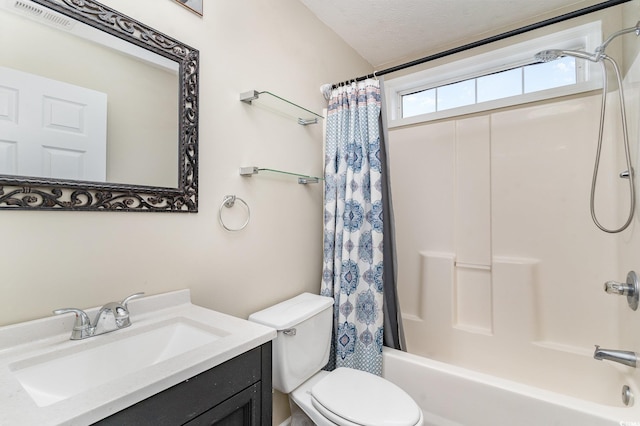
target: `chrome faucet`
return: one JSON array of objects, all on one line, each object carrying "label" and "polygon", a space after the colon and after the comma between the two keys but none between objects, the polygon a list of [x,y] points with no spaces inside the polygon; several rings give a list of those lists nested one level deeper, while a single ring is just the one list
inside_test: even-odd
[{"label": "chrome faucet", "polygon": [[635,368],[637,367],[638,354],[634,352],[630,351],[615,350],[607,349],[601,349],[599,345],[595,345],[594,358],[597,360],[607,360],[619,363],[628,366]]},{"label": "chrome faucet", "polygon": [[99,311],[92,326],[90,319],[86,313],[82,310],[74,308],[66,308],[54,310],[53,313],[57,315],[67,313],[74,313],[76,318],[70,339],[75,340],[83,339],[117,330],[131,325],[127,305],[130,300],[143,296],[145,293],[137,293],[127,297],[121,302],[111,302],[104,305]]}]

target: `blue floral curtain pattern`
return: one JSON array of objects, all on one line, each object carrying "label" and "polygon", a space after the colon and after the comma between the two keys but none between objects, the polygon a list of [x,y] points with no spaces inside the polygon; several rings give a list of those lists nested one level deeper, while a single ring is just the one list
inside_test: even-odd
[{"label": "blue floral curtain pattern", "polygon": [[334,89],[329,100],[326,128],[324,239],[324,264],[321,294],[334,298],[334,330],[332,354],[328,368],[345,367],[358,369],[381,375],[382,371],[383,317],[383,231],[381,165],[379,116],[381,107],[380,87],[378,80],[367,80]]}]

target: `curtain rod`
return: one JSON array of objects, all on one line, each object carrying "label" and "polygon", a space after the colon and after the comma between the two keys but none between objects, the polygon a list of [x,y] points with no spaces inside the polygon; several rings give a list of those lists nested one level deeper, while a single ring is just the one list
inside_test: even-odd
[{"label": "curtain rod", "polygon": [[488,44],[544,27],[588,14],[631,1],[632,0],[608,0],[603,2],[555,17],[509,31],[441,52],[434,54],[396,66],[385,69],[363,76],[340,83],[333,84],[333,88],[356,81],[360,81],[391,73],[445,57]]}]

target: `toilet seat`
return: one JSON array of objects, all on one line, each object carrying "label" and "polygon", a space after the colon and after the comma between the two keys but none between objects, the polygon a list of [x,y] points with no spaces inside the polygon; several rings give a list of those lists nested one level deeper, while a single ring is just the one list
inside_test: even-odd
[{"label": "toilet seat", "polygon": [[378,376],[358,370],[346,368],[338,368],[326,376],[311,388],[311,401],[315,409],[332,422],[342,426],[381,426],[385,425],[404,426],[414,426],[422,424],[422,414],[421,410],[409,395],[396,385]]}]

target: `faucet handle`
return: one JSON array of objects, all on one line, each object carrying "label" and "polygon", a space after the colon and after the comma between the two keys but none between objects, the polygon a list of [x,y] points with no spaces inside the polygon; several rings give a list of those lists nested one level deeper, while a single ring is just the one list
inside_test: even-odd
[{"label": "faucet handle", "polygon": [[74,330],[86,329],[91,326],[90,320],[87,314],[82,310],[74,308],[64,308],[58,309],[52,312],[57,315],[68,313],[75,313],[76,319],[74,326]]},{"label": "faucet handle", "polygon": [[128,302],[132,300],[133,299],[142,297],[145,293],[144,292],[140,292],[131,295],[125,298],[121,303],[125,308],[126,309],[128,310],[127,306]]},{"label": "faucet handle", "polygon": [[87,314],[82,310],[74,308],[63,308],[52,311],[57,315],[68,313],[74,313],[76,317],[71,337],[72,340],[78,340],[83,338],[88,337],[92,334],[92,329],[91,322]]},{"label": "faucet handle", "polygon": [[627,301],[629,306],[633,311],[637,310],[640,298],[640,286],[638,276],[634,271],[630,271],[627,276],[626,282],[624,283],[613,281],[609,281],[605,282],[604,287],[606,293],[627,296]]},{"label": "faucet handle", "polygon": [[615,281],[607,281],[604,285],[604,291],[610,294],[622,295],[626,295],[633,294],[634,288],[626,283],[623,283]]}]

